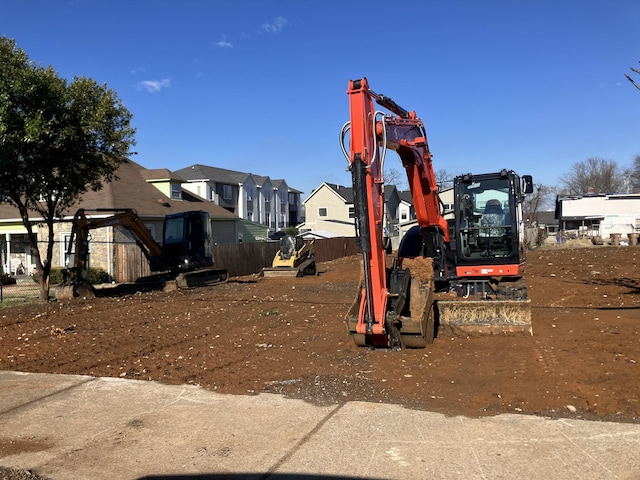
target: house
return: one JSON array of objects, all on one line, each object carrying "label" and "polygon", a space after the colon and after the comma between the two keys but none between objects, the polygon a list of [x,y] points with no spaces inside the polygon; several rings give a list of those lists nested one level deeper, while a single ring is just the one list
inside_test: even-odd
[{"label": "house", "polygon": [[[402,201],[400,208],[400,220],[397,226],[398,234],[397,245],[394,241],[392,236],[393,247],[397,248],[399,242],[409,229],[418,224],[413,203],[412,197],[410,191],[402,191],[400,194]],[[444,218],[448,220],[452,219],[454,215],[453,209],[454,199],[454,191],[453,186],[440,191],[439,193],[440,201],[442,205],[441,209],[444,214]]]},{"label": "house", "polygon": [[608,240],[612,234],[619,234],[624,235],[640,232],[640,194],[592,194],[581,196],[559,196],[556,203],[556,216],[560,230],[570,237],[600,237]]},{"label": "house", "polygon": [[403,191],[399,191],[400,203],[398,207],[398,219],[399,223],[404,223],[415,219],[415,210],[413,204],[412,196],[410,191],[406,190]]},{"label": "house", "polygon": [[285,180],[281,179],[275,180],[265,176],[196,164],[176,171],[175,173],[184,178],[183,188],[205,198],[235,214],[241,219],[267,226],[271,233],[290,227],[296,227],[303,219],[301,201],[301,192],[288,186]]},{"label": "house", "polygon": [[[355,237],[355,213],[353,188],[324,182],[312,192],[308,198],[304,200],[303,204],[306,214],[306,221],[297,227],[302,233],[309,232],[329,232],[335,235],[350,237]],[[398,221],[398,209],[401,202],[397,188],[392,185],[387,185],[384,191],[385,204],[384,219],[384,226],[393,236],[397,226]]]},{"label": "house", "polygon": [[[182,188],[183,178],[165,169],[149,170],[126,158],[117,170],[115,179],[96,192],[90,191],[84,194],[80,201],[65,213],[62,221],[55,224],[53,232],[49,232],[35,211],[30,213],[34,232],[38,235],[39,246],[43,259],[49,235],[55,236],[54,251],[51,260],[53,268],[64,266],[67,246],[70,237],[71,225],[70,221],[78,208],[89,210],[134,208],[156,240],[162,242],[163,219],[168,214],[193,210],[200,210],[208,212],[212,222],[212,242],[217,243],[236,243],[240,228],[238,217],[227,210]],[[131,268],[131,259],[134,251],[137,259],[141,257],[132,234],[118,226],[109,226],[92,231],[90,245],[90,266],[103,268],[116,281],[128,281],[126,271]],[[29,273],[33,270],[33,263],[25,228],[16,208],[6,204],[0,204],[0,265],[6,272],[15,272],[20,264],[26,266]],[[92,217],[109,216],[112,212],[88,212]]]}]

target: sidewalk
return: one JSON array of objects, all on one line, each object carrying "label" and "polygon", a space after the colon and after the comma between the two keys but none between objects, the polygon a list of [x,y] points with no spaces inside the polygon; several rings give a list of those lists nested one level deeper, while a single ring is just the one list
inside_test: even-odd
[{"label": "sidewalk", "polygon": [[94,479],[268,479],[275,480],[312,478],[319,479],[517,479],[640,479],[640,425],[572,420],[551,420],[533,416],[511,415],[473,419],[412,410],[393,405],[357,402],[321,407],[275,395],[238,396],[224,395],[191,386],[168,386],[153,382],[80,376],[34,374],[0,371],[0,466],[28,469],[53,480]]}]

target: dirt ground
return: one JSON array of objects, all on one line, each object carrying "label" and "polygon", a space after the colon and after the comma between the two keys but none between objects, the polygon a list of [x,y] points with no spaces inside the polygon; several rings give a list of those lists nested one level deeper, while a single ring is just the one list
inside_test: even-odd
[{"label": "dirt ground", "polygon": [[417,409],[471,417],[511,413],[630,422],[640,422],[640,284],[637,267],[640,247],[541,248],[528,253],[527,271],[534,335],[515,337],[500,336],[468,338],[439,336],[428,348],[395,352],[355,347],[342,320],[355,295],[359,274],[357,256],[318,264],[319,276],[290,279],[265,279],[239,278],[215,287],[169,292],[150,292],[118,297],[58,302],[0,309],[0,369],[7,370],[120,377],[174,384],[196,384],[213,391],[234,395],[281,394],[321,405],[356,400],[394,403]]}]

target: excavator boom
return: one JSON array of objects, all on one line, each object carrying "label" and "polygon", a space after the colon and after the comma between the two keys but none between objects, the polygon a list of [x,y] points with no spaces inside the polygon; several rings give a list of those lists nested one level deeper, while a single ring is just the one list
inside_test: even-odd
[{"label": "excavator boom", "polygon": [[[428,278],[420,285],[415,281],[414,292],[411,296],[410,272],[397,270],[390,276],[387,270],[383,233],[384,223],[384,161],[387,148],[396,151],[408,176],[418,225],[433,232],[431,248],[433,256],[437,257],[438,275],[445,275],[443,242],[449,242],[448,224],[441,214],[437,186],[424,126],[414,112],[404,109],[388,97],[377,94],[370,89],[366,78],[349,82],[348,92],[350,103],[350,150],[347,156],[353,180],[356,232],[362,253],[363,274],[361,290],[347,318],[347,325],[357,342],[374,346],[387,346],[397,349],[404,343],[427,343],[429,319],[425,319],[423,313],[413,317],[402,316],[406,309],[429,311],[432,303],[428,285],[434,278]],[[420,296],[421,307],[407,305],[407,299]],[[374,101],[389,110],[392,114],[375,111]]]}]

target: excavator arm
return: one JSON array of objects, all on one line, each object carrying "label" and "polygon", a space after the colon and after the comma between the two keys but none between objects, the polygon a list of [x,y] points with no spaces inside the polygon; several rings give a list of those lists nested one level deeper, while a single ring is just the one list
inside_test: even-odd
[{"label": "excavator arm", "polygon": [[82,279],[82,272],[86,267],[88,256],[89,234],[91,230],[109,226],[120,226],[132,232],[136,238],[136,242],[145,256],[149,260],[152,270],[156,271],[164,269],[162,246],[156,242],[151,233],[138,216],[135,210],[131,209],[112,210],[108,209],[95,209],[89,211],[98,212],[116,212],[109,216],[101,218],[91,218],[87,216],[87,209],[80,209],[75,213],[72,223],[72,229],[67,250],[67,258],[73,258],[72,265],[68,265],[64,273],[64,283],[57,288],[56,295],[58,299],[72,298],[78,295],[78,289],[87,289],[87,293],[93,293],[92,286]]},{"label": "excavator arm", "polygon": [[95,209],[94,212],[118,212],[104,218],[90,218],[86,216],[87,209],[80,209],[74,214],[71,236],[68,248],[68,255],[74,254],[74,263],[73,268],[77,270],[85,267],[88,254],[88,242],[90,230],[110,226],[120,226],[132,232],[136,238],[136,242],[152,265],[156,265],[162,260],[162,246],[156,242],[148,228],[142,222],[134,209],[123,209],[119,211]]},{"label": "excavator arm", "polygon": [[[382,345],[399,336],[392,331],[396,328],[402,304],[395,299],[393,308],[389,308],[390,294],[383,235],[384,209],[384,161],[387,148],[393,150],[398,154],[406,172],[418,223],[428,238],[423,238],[424,253],[430,257],[438,259],[437,267],[444,269],[444,243],[449,243],[449,234],[446,220],[442,217],[434,170],[423,123],[414,112],[405,110],[388,97],[377,94],[370,89],[366,78],[350,81],[348,91],[350,107],[350,121],[342,128],[342,141],[343,151],[349,162],[353,181],[356,233],[359,240],[363,258],[363,280],[362,291],[359,297],[359,312],[354,334],[365,337],[366,342],[375,346]],[[344,138],[350,129],[350,149],[348,154],[344,148]],[[384,112],[375,111],[374,102],[388,110]],[[399,289],[408,288],[408,279],[400,281],[405,285]]]}]

